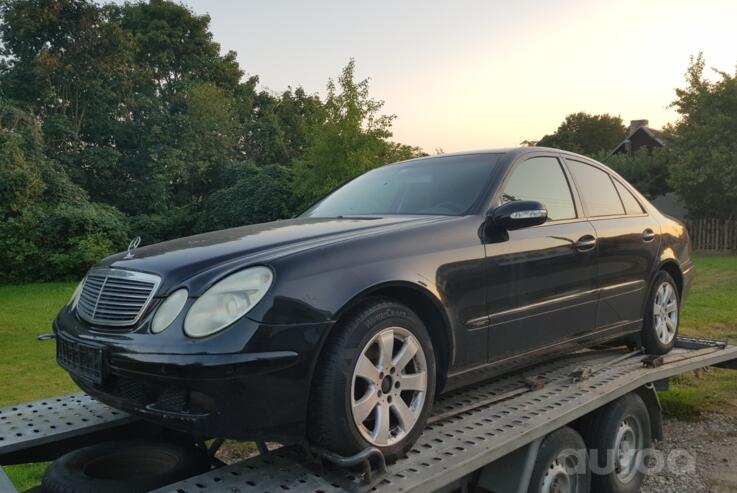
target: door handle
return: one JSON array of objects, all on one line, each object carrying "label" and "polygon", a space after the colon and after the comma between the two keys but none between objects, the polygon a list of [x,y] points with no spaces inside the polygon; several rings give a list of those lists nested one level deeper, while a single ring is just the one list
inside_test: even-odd
[{"label": "door handle", "polygon": [[583,252],[589,251],[595,248],[597,240],[594,236],[590,235],[585,235],[579,239],[575,244],[578,251]]},{"label": "door handle", "polygon": [[643,241],[645,242],[649,242],[653,241],[655,237],[655,233],[652,229],[648,228],[649,229],[644,230],[642,236]]}]

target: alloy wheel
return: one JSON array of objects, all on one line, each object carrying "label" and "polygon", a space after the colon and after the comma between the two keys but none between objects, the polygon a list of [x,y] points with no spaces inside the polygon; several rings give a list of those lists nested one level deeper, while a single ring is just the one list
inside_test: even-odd
[{"label": "alloy wheel", "polygon": [[362,350],[353,370],[351,394],[351,412],[355,424],[364,439],[373,446],[387,447],[401,440],[411,432],[418,420],[425,404],[428,382],[427,364],[425,355],[419,340],[408,330],[401,327],[390,327],[382,330],[372,337]]},{"label": "alloy wheel", "polygon": [[667,345],[671,343],[676,334],[678,326],[678,299],[674,287],[668,282],[663,282],[658,288],[655,296],[653,308],[654,326],[657,337],[662,344]]}]

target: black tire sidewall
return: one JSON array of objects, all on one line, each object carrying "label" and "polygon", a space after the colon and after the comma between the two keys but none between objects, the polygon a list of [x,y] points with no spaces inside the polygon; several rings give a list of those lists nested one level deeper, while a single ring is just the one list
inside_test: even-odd
[{"label": "black tire sidewall", "polygon": [[[148,442],[140,440],[127,440],[101,443],[75,450],[57,459],[46,469],[42,484],[42,492],[47,493],[94,493],[102,491],[113,493],[129,493],[146,492],[178,481],[187,477],[207,471],[209,467],[209,461],[205,453],[193,446],[183,446],[166,442]],[[164,453],[176,457],[177,462],[173,467],[158,474],[145,477],[137,476],[135,471],[131,471],[131,476],[120,480],[95,478],[85,473],[85,469],[91,463],[109,454],[119,455],[133,452],[140,458],[140,452],[147,448],[160,454]]]},{"label": "black tire sidewall", "polygon": [[573,450],[578,452],[580,457],[586,462],[582,467],[583,471],[579,473],[575,476],[580,486],[579,492],[584,493],[589,492],[590,478],[590,474],[586,444],[578,433],[570,427],[564,427],[551,433],[543,439],[540,445],[528,488],[528,493],[538,493],[546,471],[561,452],[568,450]]},{"label": "black tire sidewall", "polygon": [[[591,465],[600,467],[606,464],[608,451],[614,450],[616,436],[619,425],[624,419],[629,418],[636,420],[641,430],[643,439],[642,450],[652,447],[651,426],[649,412],[641,398],[635,394],[629,394],[615,401],[600,411],[586,423],[584,435],[588,446],[591,450],[597,451],[596,459],[599,463]],[[604,493],[635,493],[639,491],[644,477],[643,469],[644,465],[640,463],[638,473],[627,483],[622,483],[613,471],[602,475],[592,474],[592,491]]]},{"label": "black tire sidewall", "polygon": [[[681,300],[677,285],[671,276],[666,271],[660,271],[653,280],[645,308],[644,313],[642,336],[642,340],[643,346],[648,354],[662,355],[668,353],[674,346],[680,328]],[[678,323],[674,337],[668,345],[662,343],[657,336],[655,329],[653,309],[655,299],[658,288],[664,282],[668,282],[674,291],[677,301]]]},{"label": "black tire sidewall", "polygon": [[425,356],[427,367],[427,390],[423,409],[413,430],[404,438],[395,444],[385,447],[378,447],[387,458],[392,460],[402,456],[408,447],[417,440],[423,429],[434,399],[436,377],[436,361],[429,334],[419,317],[409,307],[390,301],[378,301],[368,304],[347,323],[340,327],[343,332],[337,344],[331,349],[338,352],[337,365],[324,369],[332,373],[333,395],[341,397],[332,400],[333,404],[330,412],[335,419],[336,432],[343,436],[344,443],[340,444],[333,442],[332,449],[338,453],[352,454],[372,445],[365,440],[353,421],[351,405],[352,378],[355,366],[364,348],[377,333],[386,328],[396,326],[410,331],[419,341]]}]

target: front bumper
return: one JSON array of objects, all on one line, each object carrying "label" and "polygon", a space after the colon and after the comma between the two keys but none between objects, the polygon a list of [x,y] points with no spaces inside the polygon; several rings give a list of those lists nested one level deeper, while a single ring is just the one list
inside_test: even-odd
[{"label": "front bumper", "polygon": [[188,353],[169,353],[161,351],[163,347],[146,348],[145,338],[158,342],[158,335],[114,334],[96,332],[68,311],[63,311],[54,323],[54,329],[60,344],[84,344],[100,348],[102,356],[101,378],[94,379],[65,365],[74,381],[86,392],[100,401],[166,427],[206,437],[293,442],[304,437],[309,392],[314,365],[324,336],[328,332],[330,324],[282,325],[265,325],[245,319],[226,331],[246,331],[250,336],[240,353],[207,353],[209,346],[220,347],[223,343],[209,344],[208,340],[193,341]]}]

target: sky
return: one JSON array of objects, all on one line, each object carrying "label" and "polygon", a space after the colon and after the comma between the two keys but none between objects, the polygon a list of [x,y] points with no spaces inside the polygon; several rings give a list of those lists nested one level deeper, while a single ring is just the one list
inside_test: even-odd
[{"label": "sky", "polygon": [[249,75],[259,75],[262,88],[276,92],[301,85],[308,92],[324,95],[327,79],[337,76],[352,56],[356,60],[358,77],[371,77],[371,96],[385,101],[384,113],[395,114],[394,140],[433,152],[438,148],[448,152],[519,145],[524,139],[535,140],[554,131],[567,114],[580,111],[618,115],[628,124],[631,119],[648,119],[655,129],[678,118],[676,112],[668,107],[675,97],[674,88],[682,87],[690,56],[703,51],[708,66],[734,73],[737,62],[737,0],[627,0],[607,1],[552,0],[526,1],[462,0],[453,1],[375,0],[361,2],[346,0],[311,1],[261,0],[183,0],[196,14],[209,13],[214,37],[224,51],[236,50],[240,66]]}]

